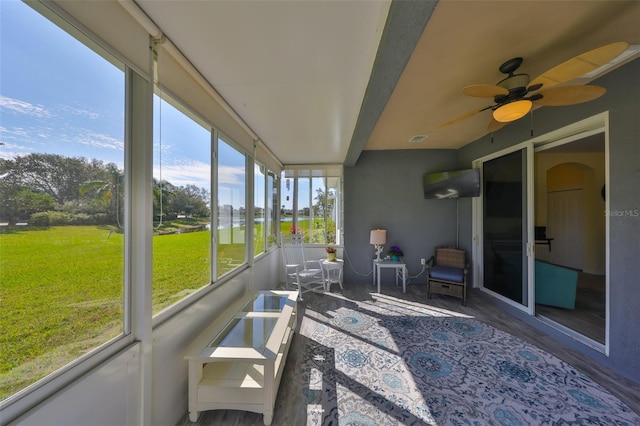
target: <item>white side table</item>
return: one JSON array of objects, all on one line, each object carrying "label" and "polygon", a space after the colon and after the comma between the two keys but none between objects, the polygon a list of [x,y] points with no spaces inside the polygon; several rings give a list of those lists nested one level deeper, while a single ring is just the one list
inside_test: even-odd
[{"label": "white side table", "polygon": [[406,293],[406,264],[402,262],[386,260],[376,261],[375,259],[373,262],[373,275],[374,285],[377,280],[377,290],[380,294],[380,273],[382,268],[390,268],[395,269],[396,287],[398,284],[398,274],[401,269],[402,273],[403,293]]},{"label": "white side table", "polygon": [[336,259],[335,261],[331,261],[324,259],[320,261],[325,292],[326,291],[330,291],[331,284],[335,283],[339,284],[342,291],[343,289],[343,267],[344,263],[343,259]]}]

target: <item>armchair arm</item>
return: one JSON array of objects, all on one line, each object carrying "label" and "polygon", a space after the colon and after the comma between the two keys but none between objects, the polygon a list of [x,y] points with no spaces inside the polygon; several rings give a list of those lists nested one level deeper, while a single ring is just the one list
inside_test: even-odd
[{"label": "armchair arm", "polygon": [[430,276],[431,270],[433,267],[435,263],[435,256],[433,256],[427,260],[425,264],[425,267],[427,278]]}]

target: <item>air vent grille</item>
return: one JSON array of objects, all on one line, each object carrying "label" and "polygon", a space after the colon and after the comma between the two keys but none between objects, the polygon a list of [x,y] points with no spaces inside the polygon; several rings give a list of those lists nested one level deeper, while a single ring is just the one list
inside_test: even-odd
[{"label": "air vent grille", "polygon": [[419,143],[424,141],[427,137],[427,135],[415,135],[409,139],[409,143]]}]

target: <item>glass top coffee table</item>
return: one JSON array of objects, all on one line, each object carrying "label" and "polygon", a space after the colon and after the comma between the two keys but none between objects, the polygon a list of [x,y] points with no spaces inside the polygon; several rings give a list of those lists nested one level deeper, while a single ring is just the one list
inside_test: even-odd
[{"label": "glass top coffee table", "polygon": [[296,324],[296,316],[298,291],[261,291],[252,296],[223,324],[215,323],[202,333],[190,347],[185,357],[189,365],[189,417],[191,421],[196,422],[200,411],[218,409],[235,409],[263,413],[265,425],[269,425],[273,417],[273,409],[283,368]]}]

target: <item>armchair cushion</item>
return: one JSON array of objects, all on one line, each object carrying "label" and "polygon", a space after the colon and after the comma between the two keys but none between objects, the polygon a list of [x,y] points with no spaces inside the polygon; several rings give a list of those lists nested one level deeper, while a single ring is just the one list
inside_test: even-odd
[{"label": "armchair cushion", "polygon": [[431,269],[429,276],[430,279],[437,279],[456,282],[464,282],[464,269],[448,266],[434,265]]}]

